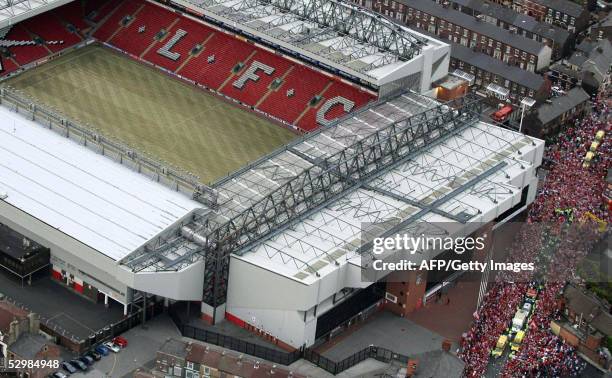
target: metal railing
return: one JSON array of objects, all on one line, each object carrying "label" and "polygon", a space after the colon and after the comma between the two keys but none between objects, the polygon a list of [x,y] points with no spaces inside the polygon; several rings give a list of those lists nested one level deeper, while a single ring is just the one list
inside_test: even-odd
[{"label": "metal railing", "polygon": [[408,363],[409,357],[381,347],[371,345],[339,361],[332,360],[311,349],[306,348],[296,350],[292,352],[280,350],[254,343],[206,329],[186,324],[182,320],[175,307],[171,307],[169,311],[170,316],[183,336],[243,353],[269,361],[288,366],[302,358],[333,374],[338,374],[354,366],[367,359],[372,358],[385,363],[396,361],[404,365]]}]

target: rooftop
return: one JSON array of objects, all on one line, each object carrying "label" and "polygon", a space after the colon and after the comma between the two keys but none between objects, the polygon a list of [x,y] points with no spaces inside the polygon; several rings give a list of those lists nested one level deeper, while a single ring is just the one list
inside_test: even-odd
[{"label": "rooftop", "polygon": [[7,195],[2,201],[19,209],[114,260],[123,258],[180,220],[203,206],[180,193],[172,190],[138,173],[35,123],[5,108],[0,106],[0,193]]},{"label": "rooftop", "polygon": [[203,14],[210,19],[266,41],[270,44],[296,51],[302,56],[316,59],[328,66],[339,68],[358,77],[375,82],[384,77],[415,57],[421,54],[421,50],[428,45],[433,46],[442,44],[419,33],[397,24],[380,15],[350,3],[331,0],[294,0],[289,2],[277,0],[270,1],[258,0],[175,0],[176,3]]},{"label": "rooftop", "polygon": [[572,1],[568,0],[534,0],[538,3],[552,9],[557,10],[561,12],[577,18],[581,15],[584,10],[582,6]]},{"label": "rooftop", "polygon": [[510,32],[497,26],[478,19],[477,18],[453,9],[443,7],[430,0],[400,0],[408,7],[424,12],[433,16],[476,32],[479,34],[487,36],[495,40],[527,52],[534,55],[538,55],[543,48],[549,48],[542,43]]},{"label": "rooftop", "polygon": [[551,98],[549,103],[545,103],[536,109],[538,118],[544,125],[556,119],[564,113],[589,100],[589,96],[581,87],[575,87],[570,90],[564,95]]},{"label": "rooftop", "polygon": [[484,0],[453,0],[453,2],[472,9],[478,13],[486,15],[522,29],[550,39],[559,44],[564,44],[569,37],[568,31],[558,27],[538,21],[532,17],[518,12],[510,8],[494,3],[488,2]]},{"label": "rooftop", "polygon": [[0,28],[6,27],[35,16],[36,15],[53,9],[70,2],[71,0],[37,0],[33,1],[29,0],[0,0]]},{"label": "rooftop", "polygon": [[539,90],[542,86],[544,82],[544,78],[540,75],[519,68],[515,66],[511,66],[484,53],[476,52],[469,48],[459,44],[451,44],[451,57],[465,62],[481,69],[492,73],[535,91]]},{"label": "rooftop", "polygon": [[[306,283],[310,283],[347,262],[358,264],[362,224],[385,222],[390,226],[399,222],[408,222],[411,226],[437,229],[433,224],[445,222],[456,224],[481,220],[498,211],[500,204],[519,194],[520,190],[509,182],[508,177],[519,175],[529,164],[519,161],[518,150],[522,149],[526,154],[541,147],[541,142],[517,133],[469,118],[468,124],[454,135],[450,135],[442,143],[425,146],[411,158],[392,168],[382,170],[356,187],[347,190],[341,198],[296,219],[287,227],[280,229],[243,249],[234,251],[238,258]],[[351,151],[354,144],[367,143],[375,133],[384,133],[392,125],[404,125],[405,119],[417,119],[416,123],[405,121],[412,127],[428,127],[425,118],[438,114],[452,115],[454,111],[429,98],[412,93],[407,93],[356,112],[331,127],[326,128],[264,158],[214,185],[219,197],[220,209],[210,223],[211,227],[237,218],[247,209],[257,209],[263,197],[276,193],[305,172],[315,175],[321,174],[323,161],[334,162],[336,156],[345,156],[342,151]]]}]

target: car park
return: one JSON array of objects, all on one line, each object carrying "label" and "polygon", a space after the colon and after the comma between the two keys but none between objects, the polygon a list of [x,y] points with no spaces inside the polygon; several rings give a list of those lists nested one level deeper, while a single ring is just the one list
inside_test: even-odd
[{"label": "car park", "polygon": [[77,368],[74,367],[71,363],[67,362],[62,362],[61,367],[70,374],[77,372]]},{"label": "car park", "polygon": [[103,345],[99,345],[95,348],[95,352],[96,352],[103,356],[107,356],[110,352],[109,348]]},{"label": "car park", "polygon": [[121,349],[121,348],[112,342],[109,341],[109,342],[104,343],[104,346],[108,348],[111,351],[115,353],[119,353]]}]

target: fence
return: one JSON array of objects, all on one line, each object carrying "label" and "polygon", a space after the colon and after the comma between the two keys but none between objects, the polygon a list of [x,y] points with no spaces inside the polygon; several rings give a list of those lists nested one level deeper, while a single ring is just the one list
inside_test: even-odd
[{"label": "fence", "polygon": [[102,135],[94,129],[80,124],[35,102],[23,94],[12,88],[5,86],[0,89],[0,103],[10,109],[25,116],[30,119],[88,148],[173,189],[181,192],[200,200],[206,205],[215,207],[216,203],[216,195],[214,190],[200,182],[196,176],[182,171],[135,150],[111,138]]},{"label": "fence", "polygon": [[[100,343],[106,341],[131,329],[142,323],[142,307],[119,321],[111,324],[97,331],[93,334],[86,338],[79,337],[68,332],[52,319],[37,313],[40,320],[40,329],[47,334],[55,339],[58,344],[80,355]],[[149,320],[155,316],[161,314],[164,310],[163,302],[157,302],[148,304],[147,309],[146,319]],[[0,299],[9,303],[16,307],[28,312],[32,312],[27,306],[2,293]]]},{"label": "fence", "polygon": [[334,361],[318,353],[311,349],[303,349],[290,352],[282,351],[261,345],[248,342],[234,337],[221,334],[216,332],[185,324],[184,323],[174,307],[170,307],[170,316],[183,336],[233,350],[237,352],[251,355],[275,363],[285,365],[289,365],[302,358],[307,360],[330,373],[337,374],[369,358],[388,363],[392,361],[396,361],[404,364],[408,364],[408,357],[394,352],[388,349],[375,346],[369,346],[340,361]]},{"label": "fence", "polygon": [[372,358],[382,362],[388,363],[392,361],[396,361],[407,365],[409,357],[399,354],[385,348],[374,346],[369,346],[342,360],[337,362],[323,356],[315,351],[308,349],[304,350],[304,359],[309,361],[330,373],[337,374],[352,367],[369,358]]}]

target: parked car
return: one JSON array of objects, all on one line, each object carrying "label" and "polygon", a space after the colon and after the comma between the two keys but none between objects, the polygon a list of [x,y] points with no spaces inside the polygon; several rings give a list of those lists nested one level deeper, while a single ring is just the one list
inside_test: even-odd
[{"label": "parked car", "polygon": [[100,345],[95,348],[95,352],[96,352],[103,356],[107,356],[110,352],[109,348],[103,345]]},{"label": "parked car", "polygon": [[89,351],[89,352],[85,354],[85,356],[89,356],[91,358],[95,361],[99,361],[101,358],[102,357],[101,354],[95,351]]},{"label": "parked car", "polygon": [[66,374],[58,371],[53,373],[48,377],[52,378],[66,378],[69,376]]},{"label": "parked car", "polygon": [[88,356],[82,356],[82,357],[78,359],[78,360],[82,362],[86,365],[89,366],[93,365],[94,361],[93,358],[92,358]]},{"label": "parked car", "polygon": [[83,362],[79,360],[75,359],[76,360],[71,360],[70,363],[72,365],[77,369],[82,371],[86,371],[88,368],[88,366]]},{"label": "parked car", "polygon": [[105,342],[103,345],[111,351],[115,353],[119,353],[121,349],[121,348],[112,342],[108,341],[110,342]]},{"label": "parked car", "polygon": [[128,346],[128,342],[124,337],[118,336],[111,341],[114,343],[114,344],[120,346],[121,348],[125,348]]},{"label": "parked car", "polygon": [[64,370],[70,374],[77,372],[77,368],[76,368],[71,364],[68,362],[63,362],[62,361],[61,366]]}]

